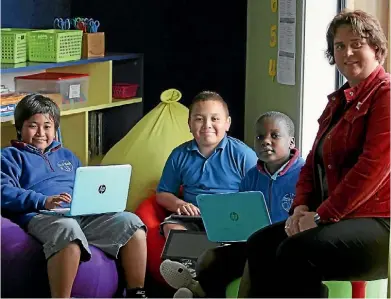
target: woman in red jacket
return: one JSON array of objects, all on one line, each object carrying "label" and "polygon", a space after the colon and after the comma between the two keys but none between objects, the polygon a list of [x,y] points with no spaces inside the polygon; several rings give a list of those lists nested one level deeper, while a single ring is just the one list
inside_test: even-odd
[{"label": "woman in red jacket", "polygon": [[340,280],[355,281],[387,278],[390,234],[390,75],[383,69],[382,65],[387,54],[387,41],[379,23],[373,16],[361,11],[341,12],[330,23],[327,33],[327,54],[330,64],[335,65],[348,81],[340,89],[328,96],[329,101],[319,120],[319,129],[311,151],[302,170],[297,184],[296,197],[291,209],[291,215],[286,222],[281,222],[261,230],[252,235],[248,241],[248,271],[250,282],[248,297],[327,297],[326,289],[321,280]]}]

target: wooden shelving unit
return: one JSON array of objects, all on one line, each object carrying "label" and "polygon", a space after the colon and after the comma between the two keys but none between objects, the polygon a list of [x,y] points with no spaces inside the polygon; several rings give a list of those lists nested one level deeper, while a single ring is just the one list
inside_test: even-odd
[{"label": "wooden shelving unit", "polygon": [[[61,63],[28,63],[14,65],[6,64],[1,65],[2,76],[10,74],[17,76],[21,72],[50,72],[83,73],[89,74],[89,89],[87,102],[69,107],[61,107],[61,131],[64,145],[75,153],[80,159],[84,165],[95,165],[99,164],[105,153],[128,132],[143,115],[142,103],[143,87],[143,54],[109,54],[104,57],[79,60]],[[103,155],[91,156],[89,152],[89,114],[93,111],[99,111],[103,113]],[[112,101],[112,82],[126,82],[139,84],[138,92],[136,97],[119,101]],[[16,137],[13,121],[7,121],[1,123],[1,147],[8,146],[10,140]]]}]

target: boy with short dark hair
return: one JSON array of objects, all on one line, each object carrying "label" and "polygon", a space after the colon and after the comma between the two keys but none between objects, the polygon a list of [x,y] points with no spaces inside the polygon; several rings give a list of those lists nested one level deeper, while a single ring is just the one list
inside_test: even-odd
[{"label": "boy with short dark hair", "polygon": [[[271,219],[273,223],[286,219],[295,194],[295,187],[301,168],[304,164],[304,160],[299,155],[299,151],[295,148],[294,125],[291,119],[283,113],[272,111],[260,116],[256,122],[254,147],[258,157],[258,161],[254,167],[248,171],[240,186],[240,191],[261,191],[264,195]],[[170,285],[178,290],[175,297],[184,298],[195,296],[221,298],[225,297],[225,288],[234,279],[242,276],[246,260],[246,242],[218,247],[207,251],[197,261],[197,280],[192,279],[191,274],[188,269],[179,263],[168,260],[162,263],[161,268],[162,275]]]},{"label": "boy with short dark hair", "polygon": [[33,94],[25,97],[18,103],[14,115],[18,140],[11,141],[11,146],[3,149],[1,153],[1,203],[2,215],[7,217],[25,229],[42,243],[45,256],[47,260],[47,266],[51,295],[56,298],[70,298],[72,287],[80,262],[87,261],[91,258],[89,244],[99,248],[104,252],[116,258],[120,257],[127,283],[127,298],[145,298],[144,283],[146,267],[146,227],[136,215],[128,212],[72,217],[73,218],[40,214],[39,210],[50,209],[61,207],[69,207],[76,171],[82,164],[75,155],[54,139],[60,123],[60,111],[57,105],[50,99],[38,94]]},{"label": "boy with short dark hair", "polygon": [[[189,127],[194,139],[183,144],[174,149],[166,162],[160,182],[157,188],[157,203],[172,213],[188,215],[199,215],[196,199],[197,194],[206,194],[238,192],[242,180],[247,172],[257,162],[257,157],[254,151],[241,141],[226,135],[231,123],[227,104],[217,92],[205,91],[200,93],[194,98],[189,110]],[[162,231],[166,237],[171,229],[182,230],[203,230],[202,222],[185,222],[169,216],[161,225]],[[183,186],[183,199],[178,198],[179,188]]]}]

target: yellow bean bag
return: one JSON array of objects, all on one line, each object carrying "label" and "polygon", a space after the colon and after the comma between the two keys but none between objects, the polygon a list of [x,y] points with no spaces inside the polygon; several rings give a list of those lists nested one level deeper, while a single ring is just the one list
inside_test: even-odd
[{"label": "yellow bean bag", "polygon": [[101,165],[120,164],[132,164],[132,173],[127,205],[127,210],[133,212],[143,200],[151,196],[155,191],[163,170],[166,160],[173,149],[179,145],[193,138],[188,126],[188,108],[178,102],[181,97],[181,93],[177,90],[173,89],[165,90],[161,95],[161,102],[135,125],[124,138],[117,143],[105,156],[102,161]]}]

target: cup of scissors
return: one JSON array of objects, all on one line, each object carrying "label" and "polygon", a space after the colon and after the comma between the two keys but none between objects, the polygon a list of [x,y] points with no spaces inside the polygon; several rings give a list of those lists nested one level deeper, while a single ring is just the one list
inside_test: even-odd
[{"label": "cup of scissors", "polygon": [[71,22],[69,18],[61,19],[63,18],[55,18],[53,23],[54,29],[66,30],[70,30],[71,28]]},{"label": "cup of scissors", "polygon": [[98,20],[88,19],[86,20],[81,20],[77,21],[76,25],[76,29],[83,30],[84,33],[94,33],[98,32],[99,26],[100,26],[100,22]]},{"label": "cup of scissors", "polygon": [[78,29],[83,31],[82,56],[83,58],[96,57],[101,57],[105,55],[105,36],[104,32],[97,32],[100,25],[100,21],[96,20],[89,19],[89,20],[80,21],[77,23]]}]

